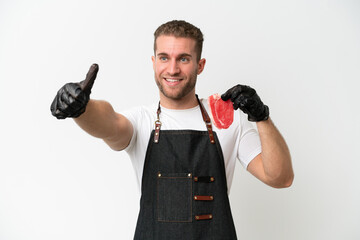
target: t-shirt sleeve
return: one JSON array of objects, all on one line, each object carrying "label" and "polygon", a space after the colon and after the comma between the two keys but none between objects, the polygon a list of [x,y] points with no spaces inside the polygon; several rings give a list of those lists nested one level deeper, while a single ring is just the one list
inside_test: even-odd
[{"label": "t-shirt sleeve", "polygon": [[241,127],[240,141],[237,155],[240,162],[245,169],[247,169],[248,164],[259,154],[260,154],[262,150],[261,148],[261,144],[259,135],[255,127],[252,123],[247,120],[247,115],[242,112],[240,114],[240,118],[242,129]]}]

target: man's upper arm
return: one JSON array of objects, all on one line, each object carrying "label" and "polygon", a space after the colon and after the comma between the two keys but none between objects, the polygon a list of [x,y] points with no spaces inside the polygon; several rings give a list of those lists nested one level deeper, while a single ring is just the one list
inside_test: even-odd
[{"label": "man's upper arm", "polygon": [[247,171],[248,171],[254,176],[260,180],[265,183],[267,183],[266,178],[265,171],[264,173],[264,168],[262,160],[262,156],[260,152],[252,161],[251,160],[247,167]]},{"label": "man's upper arm", "polygon": [[123,115],[117,113],[116,122],[116,130],[113,136],[103,140],[114,150],[119,151],[125,149],[129,144],[133,135],[133,131],[134,131],[132,123]]}]

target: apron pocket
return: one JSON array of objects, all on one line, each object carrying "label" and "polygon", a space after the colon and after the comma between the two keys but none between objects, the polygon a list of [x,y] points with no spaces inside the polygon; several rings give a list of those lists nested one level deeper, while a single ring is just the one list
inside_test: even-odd
[{"label": "apron pocket", "polygon": [[158,221],[167,222],[192,222],[192,173],[158,173],[157,186],[157,217]]}]

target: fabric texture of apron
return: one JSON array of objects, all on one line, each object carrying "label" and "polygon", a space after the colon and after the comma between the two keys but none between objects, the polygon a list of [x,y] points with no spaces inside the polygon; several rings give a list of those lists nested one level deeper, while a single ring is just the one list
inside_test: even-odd
[{"label": "fabric texture of apron", "polygon": [[208,131],[186,130],[160,130],[161,124],[159,117],[161,109],[159,103],[158,114],[155,129],[151,134],[146,154],[142,179],[140,209],[134,239],[139,240],[226,240],[233,240],[237,238],[229,203],[223,155],[216,133],[212,131],[211,121],[206,111],[198,99],[203,118]]}]

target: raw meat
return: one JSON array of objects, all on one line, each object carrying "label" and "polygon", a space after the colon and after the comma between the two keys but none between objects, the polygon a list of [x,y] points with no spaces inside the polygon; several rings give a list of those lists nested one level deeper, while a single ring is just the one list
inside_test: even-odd
[{"label": "raw meat", "polygon": [[231,125],[233,121],[234,113],[233,105],[231,101],[232,100],[223,101],[220,96],[219,94],[212,94],[208,99],[208,103],[211,110],[211,112],[213,123],[218,129],[226,129]]}]

